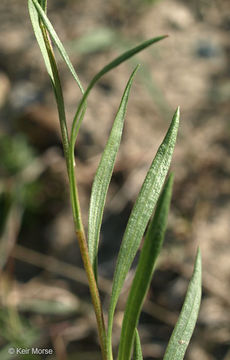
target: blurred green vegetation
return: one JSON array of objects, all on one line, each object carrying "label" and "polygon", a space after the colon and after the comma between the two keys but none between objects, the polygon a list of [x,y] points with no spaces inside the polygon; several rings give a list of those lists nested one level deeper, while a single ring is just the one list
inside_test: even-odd
[{"label": "blurred green vegetation", "polygon": [[21,132],[13,135],[2,135],[0,138],[0,142],[1,164],[0,171],[1,177],[14,175],[21,171],[32,162],[36,154],[35,149],[30,146],[25,136]]},{"label": "blurred green vegetation", "polygon": [[[1,342],[4,341],[4,345],[0,343],[1,346],[0,355],[1,360],[9,360],[16,357],[14,355],[12,356],[9,352],[9,348],[28,348],[32,346],[39,339],[40,335],[38,328],[31,324],[29,320],[28,320],[18,313],[16,309],[12,307],[8,307],[0,310],[0,318],[1,338]],[[35,355],[27,355],[26,358],[30,360],[31,359],[40,359]],[[18,358],[22,358],[20,355]]]},{"label": "blurred green vegetation", "polygon": [[1,155],[0,174],[0,211],[1,215],[0,220],[0,267],[3,267],[6,263],[11,249],[13,245],[12,240],[12,228],[15,232],[15,223],[17,224],[17,228],[19,231],[23,213],[27,208],[31,211],[36,210],[39,205],[37,201],[35,201],[39,194],[41,189],[41,185],[37,177],[32,176],[25,174],[25,170],[32,165],[36,155],[36,151],[28,144],[26,137],[22,134],[18,133],[13,136],[7,135],[2,135],[0,138],[0,151]]}]

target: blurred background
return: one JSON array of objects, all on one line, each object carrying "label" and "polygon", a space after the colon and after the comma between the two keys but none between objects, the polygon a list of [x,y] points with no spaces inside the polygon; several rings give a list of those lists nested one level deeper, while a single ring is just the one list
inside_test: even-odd
[{"label": "blurred background", "polygon": [[[153,46],[107,75],[97,84],[88,101],[88,109],[80,134],[76,150],[78,170],[77,174],[84,221],[87,229],[87,215],[92,181],[124,88],[136,63],[142,64],[131,91],[122,143],[108,195],[103,223],[99,255],[100,285],[104,309],[108,308],[112,276],[118,250],[129,214],[151,161],[166,131],[176,106],[181,105],[181,126],[172,165],[175,180],[172,204],[164,247],[144,307],[139,326],[145,360],[162,359],[167,343],[183,302],[198,245],[201,247],[203,258],[203,299],[197,327],[186,355],[186,360],[230,360],[230,300],[229,296],[230,268],[229,220],[230,208],[230,80],[229,76],[230,45],[229,41],[230,19],[230,3],[226,0],[160,0],[109,0],[49,0],[49,16],[68,52],[85,88],[93,75],[109,61],[127,49],[150,37],[169,34],[169,38]],[[24,358],[9,354],[8,349],[15,346],[49,348],[54,350],[53,355],[33,355],[31,359],[83,360],[100,359],[96,327],[88,289],[73,228],[66,172],[61,144],[57,113],[49,80],[31,26],[25,1],[1,0],[0,5],[0,231],[0,360]],[[80,93],[62,61],[58,56],[66,104],[69,125],[80,98]],[[114,348],[117,349],[125,301],[132,276],[132,270],[124,288],[115,318],[114,335]]]}]

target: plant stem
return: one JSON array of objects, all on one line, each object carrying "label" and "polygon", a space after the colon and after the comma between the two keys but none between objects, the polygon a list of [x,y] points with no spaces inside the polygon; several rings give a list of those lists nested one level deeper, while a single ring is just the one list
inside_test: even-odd
[{"label": "plant stem", "polygon": [[68,164],[70,186],[71,200],[75,229],[83,262],[85,270],[87,275],[92,302],[93,304],[97,322],[99,337],[102,354],[104,360],[107,360],[107,350],[106,333],[102,308],[98,288],[91,263],[90,261],[87,243],[83,225],[82,223],[78,191],[76,184],[76,178],[74,168],[74,155],[72,152],[69,156],[69,166]]},{"label": "plant stem", "polygon": [[88,248],[83,225],[82,220],[77,185],[74,167],[75,163],[74,156],[74,146],[70,146],[65,112],[64,101],[61,84],[53,50],[52,45],[44,25],[40,24],[47,50],[53,74],[53,79],[52,83],[57,104],[60,124],[62,137],[63,146],[70,186],[70,193],[75,229],[83,262],[85,270],[87,275],[91,297],[96,317],[98,329],[99,337],[103,360],[107,360],[107,350],[106,333],[102,308],[98,289],[92,266],[89,257]]},{"label": "plant stem", "polygon": [[85,237],[83,232],[81,231],[76,231],[77,236],[82,257],[82,258],[87,275],[92,301],[97,321],[99,337],[102,354],[103,360],[107,360],[107,351],[106,346],[107,348],[106,339],[106,334],[103,315],[98,289],[90,260],[89,258],[88,249]]}]

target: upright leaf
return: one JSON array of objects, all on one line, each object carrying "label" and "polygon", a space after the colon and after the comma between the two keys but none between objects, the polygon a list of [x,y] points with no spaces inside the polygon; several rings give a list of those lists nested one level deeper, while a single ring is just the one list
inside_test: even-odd
[{"label": "upright leaf", "polygon": [[163,360],[183,360],[186,350],[191,338],[197,319],[200,305],[201,297],[201,284],[202,280],[201,275],[202,271],[201,258],[200,250],[198,249],[193,273],[192,278],[189,285],[184,303],[177,323],[174,329],[167,347]]},{"label": "upright leaf", "polygon": [[118,298],[127,274],[129,270],[139,246],[146,227],[157,201],[170,165],[171,160],[176,140],[179,122],[179,107],[175,113],[167,133],[162,143],[159,148],[146,177],[134,206],[129,219],[120,249],[114,275],[112,293],[109,311],[108,330],[108,338],[110,353],[111,351],[111,341],[113,317]]},{"label": "upright leaf", "polygon": [[170,176],[164,188],[164,190],[158,202],[155,214],[151,222],[150,222],[138,263],[137,269],[131,287],[126,305],[122,326],[119,348],[118,360],[130,360],[135,333],[144,299],[148,290],[152,277],[154,271],[157,258],[161,250],[163,242],[165,230],[167,225],[167,220],[171,197],[173,180],[173,176]]},{"label": "upright leaf", "polygon": [[135,336],[134,345],[133,360],[143,360],[142,352],[141,347],[140,339],[139,336],[138,331],[139,330],[135,329]]},{"label": "upright leaf", "polygon": [[111,178],[116,156],[119,148],[122,134],[124,121],[130,90],[134,76],[138,68],[137,66],[131,75],[124,92],[109,138],[103,153],[94,179],[90,201],[88,235],[88,244],[90,259],[93,266],[95,276],[97,271],[97,257],[99,238],[106,196]]},{"label": "upright leaf", "polygon": [[42,8],[46,13],[47,10],[47,0],[40,0],[40,4]]},{"label": "upright leaf", "polygon": [[30,3],[32,2],[34,7],[35,7],[37,12],[42,20],[54,43],[59,51],[60,54],[65,62],[71,73],[78,85],[82,93],[84,93],[84,91],[77,74],[64,47],[57,34],[47,16],[45,12],[42,8],[37,0],[29,0],[29,4]]},{"label": "upright leaf", "polygon": [[42,32],[40,26],[39,21],[39,17],[35,6],[33,2],[33,0],[28,0],[28,8],[34,32],[44,60],[47,70],[48,73],[51,79],[52,83],[54,83],[54,79],[50,61],[47,51],[45,43]]},{"label": "upright leaf", "polygon": [[[35,4],[36,3],[44,14],[45,14],[40,5],[36,1],[32,0],[28,0],[28,6],[32,24],[34,29],[35,34],[43,56],[47,69],[49,75],[52,83],[57,105],[62,136],[63,147],[66,160],[68,159],[69,147],[69,139],[65,111],[64,100],[63,95],[62,88],[57,67],[55,59],[53,52],[51,43],[44,28],[40,23],[39,18]],[[42,5],[46,6],[46,2]]]}]

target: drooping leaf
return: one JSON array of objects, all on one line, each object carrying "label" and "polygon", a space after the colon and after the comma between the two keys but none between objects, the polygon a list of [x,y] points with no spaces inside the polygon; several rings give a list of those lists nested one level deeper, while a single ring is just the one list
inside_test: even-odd
[{"label": "drooping leaf", "polygon": [[108,339],[110,351],[111,351],[111,341],[113,317],[118,298],[128,272],[136,254],[146,227],[157,201],[167,174],[170,164],[176,140],[179,122],[179,107],[173,117],[171,124],[165,137],[157,152],[148,172],[141,189],[130,216],[128,222],[122,242],[119,253],[114,276],[111,300],[109,309],[108,332]]},{"label": "drooping leaf", "polygon": [[100,71],[96,74],[90,83],[83,96],[79,105],[73,121],[71,133],[71,142],[75,143],[78,132],[81,124],[80,117],[79,117],[85,105],[88,96],[91,90],[95,84],[101,77],[133,56],[139,52],[143,50],[149,46],[167,37],[167,35],[163,35],[165,36],[161,36],[150,39],[131,49],[125,52],[121,55],[108,64]]},{"label": "drooping leaf", "polygon": [[194,271],[189,285],[184,303],[177,323],[174,329],[167,347],[163,360],[183,360],[184,356],[192,335],[197,319],[200,305],[201,297],[201,284],[202,280],[201,275],[202,271],[201,258],[201,254],[199,249],[198,249],[195,263],[194,267]]},{"label": "drooping leaf", "polygon": [[139,330],[135,329],[135,336],[134,345],[133,360],[143,360],[141,345],[139,336],[138,331]]},{"label": "drooping leaf", "polygon": [[120,339],[118,360],[130,360],[136,328],[138,324],[140,314],[144,299],[149,288],[156,263],[157,258],[161,250],[163,242],[165,230],[167,225],[167,220],[171,197],[173,180],[172,174],[168,180],[157,204],[156,211],[151,222],[150,222],[138,263],[137,269],[132,284],[127,301],[122,325],[122,329]]},{"label": "drooping leaf", "polygon": [[99,238],[106,196],[111,178],[116,157],[120,144],[123,128],[124,121],[130,90],[134,76],[138,68],[137,66],[131,75],[126,87],[117,113],[113,125],[110,135],[102,155],[93,183],[90,202],[88,232],[88,246],[90,258],[95,274],[97,273],[97,257]]},{"label": "drooping leaf", "polygon": [[60,54],[65,62],[71,73],[73,77],[77,83],[82,93],[84,93],[84,91],[80,81],[76,72],[65,49],[57,34],[47,16],[45,12],[40,5],[37,0],[31,0],[30,3],[32,2],[36,10],[50,35]]}]

